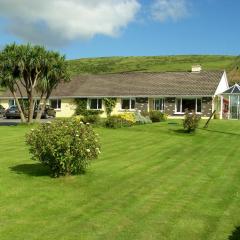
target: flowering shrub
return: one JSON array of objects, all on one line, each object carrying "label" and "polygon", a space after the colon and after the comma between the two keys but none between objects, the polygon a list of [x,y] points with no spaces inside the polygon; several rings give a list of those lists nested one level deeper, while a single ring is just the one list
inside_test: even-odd
[{"label": "flowering shrub", "polygon": [[166,121],[168,117],[168,115],[159,111],[153,110],[155,111],[150,111],[149,115],[151,120],[153,121],[151,122],[159,122]]},{"label": "flowering shrub", "polygon": [[185,117],[183,121],[183,126],[184,128],[188,133],[193,132],[195,131],[198,126],[199,123],[201,119],[201,116],[196,114],[195,112],[188,112],[188,110],[185,114]]},{"label": "flowering shrub", "polygon": [[30,133],[26,135],[26,143],[30,146],[29,150],[33,159],[41,162],[49,167],[54,177],[57,177],[63,175],[69,175],[83,173],[91,160],[97,159],[100,152],[100,145],[97,135],[89,124],[84,124],[79,120],[75,118],[67,120],[56,120],[51,123],[40,124],[36,129],[32,129]]},{"label": "flowering shrub", "polygon": [[135,114],[135,120],[137,124],[147,124],[152,123],[152,122],[149,116],[144,116],[138,111],[136,111]]},{"label": "flowering shrub", "polygon": [[119,115],[113,115],[115,116],[110,116],[106,119],[105,124],[106,127],[109,128],[115,128],[113,129],[124,127],[131,127],[133,124],[134,123],[123,118]]},{"label": "flowering shrub", "polygon": [[126,113],[128,112],[117,115],[118,116],[127,121],[132,123],[132,124],[136,123],[135,114],[133,113]]}]

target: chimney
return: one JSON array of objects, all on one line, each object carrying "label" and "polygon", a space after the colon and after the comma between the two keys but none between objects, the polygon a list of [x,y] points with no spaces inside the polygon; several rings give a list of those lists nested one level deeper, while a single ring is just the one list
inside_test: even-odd
[{"label": "chimney", "polygon": [[193,65],[192,68],[192,72],[194,73],[198,73],[202,71],[202,66],[200,65]]}]

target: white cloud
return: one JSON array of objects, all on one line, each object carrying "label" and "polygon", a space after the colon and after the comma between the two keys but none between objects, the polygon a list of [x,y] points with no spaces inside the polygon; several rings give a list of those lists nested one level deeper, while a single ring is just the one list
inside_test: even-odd
[{"label": "white cloud", "polygon": [[151,8],[152,17],[156,20],[163,22],[169,19],[176,21],[185,17],[188,16],[189,12],[188,6],[189,0],[154,0],[154,2]]},{"label": "white cloud", "polygon": [[93,37],[98,34],[109,36],[115,36],[132,21],[134,20],[136,15],[140,8],[140,3],[136,0],[39,0],[0,0],[0,17],[4,18],[7,23],[6,29],[10,32],[24,40],[51,45],[62,44],[75,39],[88,39]]}]

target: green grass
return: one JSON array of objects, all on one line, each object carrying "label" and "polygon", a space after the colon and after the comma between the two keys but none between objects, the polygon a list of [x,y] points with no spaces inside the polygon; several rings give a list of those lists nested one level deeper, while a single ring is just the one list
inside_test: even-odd
[{"label": "green grass", "polygon": [[229,79],[233,82],[240,81],[240,70],[236,70],[236,66],[240,66],[240,58],[235,56],[213,55],[179,55],[175,56],[160,56],[138,57],[116,57],[94,58],[88,58],[76,60],[70,60],[69,62],[71,74],[74,75],[89,73],[97,74],[102,73],[108,73],[131,72],[156,72],[179,71],[190,71],[193,64],[201,64],[204,70],[227,70],[229,75]]},{"label": "green grass", "polygon": [[199,129],[195,135],[188,135],[180,132],[181,126],[166,123],[138,126],[128,129],[109,130],[105,129],[96,129],[102,138],[102,153],[100,159],[93,162],[86,175],[55,179],[48,176],[48,171],[38,163],[30,160],[27,148],[24,143],[24,134],[31,129],[24,126],[14,127],[0,127],[0,236],[0,240],[53,239],[116,240],[130,239],[145,240],[157,239],[166,240],[209,240],[226,240],[236,226],[240,226],[240,149],[239,145],[240,129],[240,121],[215,121],[211,122],[208,130]]}]

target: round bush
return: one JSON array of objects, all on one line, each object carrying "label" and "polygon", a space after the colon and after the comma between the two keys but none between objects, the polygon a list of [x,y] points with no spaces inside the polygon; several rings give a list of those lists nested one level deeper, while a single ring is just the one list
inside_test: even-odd
[{"label": "round bush", "polygon": [[80,120],[76,119],[64,120],[56,120],[52,122],[39,125],[36,129],[32,129],[30,133],[26,137],[26,143],[30,146],[29,150],[34,160],[37,160],[49,167],[54,177],[84,173],[91,160],[97,159],[100,152],[100,145],[97,135],[89,124],[83,124]]}]

